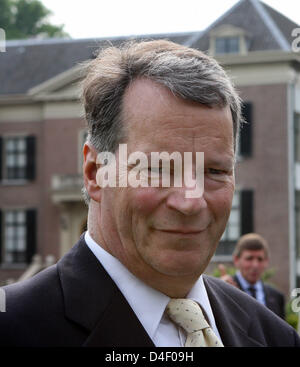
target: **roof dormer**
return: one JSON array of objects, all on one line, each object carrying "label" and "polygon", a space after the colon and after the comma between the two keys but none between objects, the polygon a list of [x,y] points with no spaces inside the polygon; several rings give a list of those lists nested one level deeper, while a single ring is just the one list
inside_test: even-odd
[{"label": "roof dormer", "polygon": [[238,54],[243,55],[247,54],[248,50],[249,39],[249,35],[244,29],[227,24],[226,24],[216,28],[212,29],[209,34],[210,39],[209,46],[209,54],[213,56],[229,54]]}]

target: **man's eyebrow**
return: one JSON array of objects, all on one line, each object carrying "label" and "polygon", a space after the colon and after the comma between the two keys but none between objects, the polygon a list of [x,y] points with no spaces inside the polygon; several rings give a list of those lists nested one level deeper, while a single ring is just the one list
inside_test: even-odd
[{"label": "man's eyebrow", "polygon": [[230,157],[224,157],[224,156],[219,159],[210,158],[207,160],[205,160],[205,155],[204,158],[205,164],[217,166],[224,166],[229,168],[233,168],[235,161],[234,156]]},{"label": "man's eyebrow", "polygon": [[[213,165],[218,166],[225,166],[229,168],[233,167],[235,163],[235,157],[234,155],[222,156],[219,158],[210,158],[206,160],[206,156],[204,153],[204,158],[205,164]],[[159,156],[159,161],[169,161],[168,157],[172,162],[174,159],[172,156],[173,153],[179,153],[181,156],[182,163],[184,163],[184,156],[185,155],[180,152],[176,151],[170,152],[164,150],[162,151],[143,151],[143,155],[144,153],[148,159],[148,163],[150,164],[152,159],[152,154],[160,154],[164,152],[169,154],[169,156],[169,157],[164,156]],[[194,156],[194,152],[193,154],[193,162],[196,162],[196,158]],[[191,153],[189,152],[182,152],[185,153]],[[177,158],[175,155],[175,160]],[[156,156],[155,159],[157,158]]]}]

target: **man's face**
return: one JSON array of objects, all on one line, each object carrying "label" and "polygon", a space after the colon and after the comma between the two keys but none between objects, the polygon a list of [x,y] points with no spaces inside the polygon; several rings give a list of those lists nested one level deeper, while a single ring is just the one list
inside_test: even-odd
[{"label": "man's face", "polygon": [[[116,257],[133,273],[147,282],[157,276],[197,278],[205,269],[214,253],[229,216],[234,189],[234,180],[233,165],[234,161],[232,120],[229,108],[211,108],[195,103],[188,102],[173,96],[170,91],[154,82],[144,79],[135,81],[125,93],[123,104],[123,120],[128,133],[127,145],[128,157],[132,152],[139,151],[146,153],[150,159],[150,152],[180,152],[183,158],[185,152],[193,152],[193,160],[196,152],[204,152],[204,194],[198,198],[185,198],[186,187],[134,187],[115,188],[107,187],[102,189],[98,224],[101,229],[102,244],[105,249]],[[128,171],[133,167],[128,166]]]},{"label": "man's face", "polygon": [[268,265],[268,260],[264,251],[265,250],[244,250],[239,257],[234,257],[234,263],[236,267],[240,270],[242,275],[249,283],[253,284],[257,282],[261,277],[264,271]]}]

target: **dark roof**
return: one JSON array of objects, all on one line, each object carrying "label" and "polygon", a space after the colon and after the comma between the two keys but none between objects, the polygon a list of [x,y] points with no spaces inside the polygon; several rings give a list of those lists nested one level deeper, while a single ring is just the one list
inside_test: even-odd
[{"label": "dark roof", "polygon": [[0,54],[0,95],[19,94],[24,94],[31,88],[71,68],[77,64],[93,57],[99,48],[109,44],[118,44],[130,38],[143,38],[147,39],[166,38],[178,43],[186,43],[194,33],[179,33],[177,34],[162,34],[126,37],[122,37],[106,39],[87,39],[77,40],[65,39],[31,40],[7,41],[6,52]]},{"label": "dark roof", "polygon": [[241,28],[246,31],[249,36],[249,46],[248,51],[277,50],[282,50],[289,51],[291,48],[291,30],[294,28],[299,26],[288,18],[284,16],[280,13],[258,0],[241,0],[228,11],[224,14],[205,30],[199,38],[191,46],[204,50],[209,50],[209,34],[212,29],[220,27],[222,25],[232,25]]},{"label": "dark roof", "polygon": [[97,49],[110,43],[117,44],[129,39],[155,39],[162,38],[197,48],[204,51],[209,50],[209,31],[222,25],[229,24],[244,29],[249,37],[249,51],[272,50],[281,50],[290,51],[292,42],[291,31],[298,25],[259,0],[240,0],[230,9],[204,31],[169,34],[142,35],[129,37],[120,37],[101,39],[83,39],[79,40],[61,39],[37,40],[7,41],[6,52],[0,54],[0,95],[25,94],[29,89],[42,83],[71,68],[77,64],[93,57]]},{"label": "dark roof", "polygon": [[93,43],[89,41],[68,42],[64,41],[36,43],[32,42],[20,41],[19,43],[15,41],[7,44],[6,52],[0,54],[0,94],[21,94],[26,93],[28,89],[39,84],[72,67],[77,63],[92,57],[93,49]]},{"label": "dark roof", "polygon": [[299,27],[299,25],[285,16],[280,13],[266,4],[262,3],[265,9],[269,14],[288,42],[290,45],[293,41],[295,39],[291,36],[292,30]]}]

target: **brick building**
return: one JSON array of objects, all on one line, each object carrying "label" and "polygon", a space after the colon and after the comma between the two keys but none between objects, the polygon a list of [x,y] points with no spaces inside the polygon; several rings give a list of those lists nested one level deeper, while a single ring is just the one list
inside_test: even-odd
[{"label": "brick building", "polygon": [[[95,50],[108,44],[107,39],[87,40],[53,40],[42,40],[8,41],[5,53],[0,53],[0,281],[4,284],[9,279],[17,280],[27,269],[35,253],[41,256],[40,269],[50,254],[56,261],[72,246],[86,227],[87,210],[81,196],[82,178],[81,169],[82,161],[81,150],[86,134],[82,108],[79,99],[79,83],[82,77],[79,63],[94,57]],[[249,122],[242,130],[236,172],[237,187],[230,219],[209,272],[217,261],[230,262],[233,247],[240,235],[253,231],[260,233],[268,240],[271,250],[271,266],[276,270],[272,282],[286,294],[300,282],[300,235],[297,224],[300,219],[300,53],[292,52],[292,30],[299,26],[259,0],[241,0],[204,31],[180,34],[146,36],[142,38],[166,38],[176,42],[200,49],[216,57],[232,77],[244,101],[244,116]],[[114,44],[122,43],[126,38],[115,38],[108,40]]]}]

